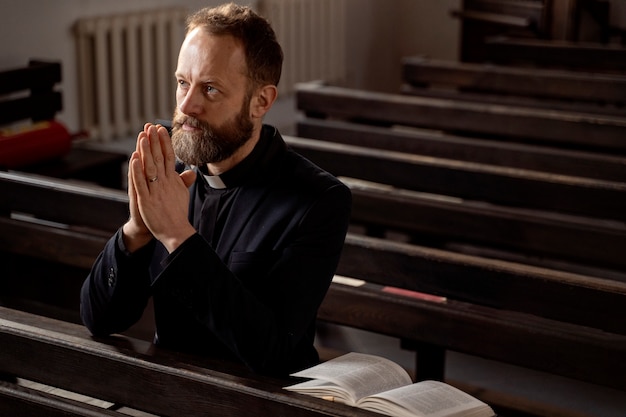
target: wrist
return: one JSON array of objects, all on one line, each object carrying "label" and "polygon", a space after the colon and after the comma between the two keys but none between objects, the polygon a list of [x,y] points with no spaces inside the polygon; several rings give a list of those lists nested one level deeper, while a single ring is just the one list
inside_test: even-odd
[{"label": "wrist", "polygon": [[122,230],[122,237],[127,250],[131,253],[146,245],[153,239],[153,235],[146,229],[138,226],[131,220],[123,225]]},{"label": "wrist", "polygon": [[158,239],[165,247],[169,253],[172,253],[180,246],[192,236],[197,232],[190,224],[186,227],[175,229],[178,232],[174,234],[166,236],[158,237]]}]

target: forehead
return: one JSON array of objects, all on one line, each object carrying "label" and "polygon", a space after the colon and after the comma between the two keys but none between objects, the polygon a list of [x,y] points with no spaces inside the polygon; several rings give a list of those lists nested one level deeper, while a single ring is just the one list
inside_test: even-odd
[{"label": "forehead", "polygon": [[211,35],[201,28],[195,28],[188,33],[181,47],[178,62],[177,73],[188,78],[192,81],[197,81],[201,82],[217,80],[228,80],[246,77],[246,67],[245,56],[242,44],[230,35]]}]

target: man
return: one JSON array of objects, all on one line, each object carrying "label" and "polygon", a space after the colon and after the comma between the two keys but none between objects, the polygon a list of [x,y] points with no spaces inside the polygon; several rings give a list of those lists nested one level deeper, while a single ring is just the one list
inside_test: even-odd
[{"label": "man", "polygon": [[186,37],[180,51],[176,74],[177,88],[172,140],[164,127],[147,124],[138,136],[137,147],[129,162],[128,186],[130,218],[104,246],[81,290],[81,313],[84,323],[95,336],[125,331],[141,317],[149,298],[153,298],[156,327],[155,343],[167,348],[240,361],[259,373],[285,374],[311,365],[320,360],[313,346],[316,314],[337,266],[348,225],[351,202],[349,188],[288,148],[276,129],[261,122],[276,99],[283,53],[268,22],[248,8],[230,4],[200,11],[189,17]]}]

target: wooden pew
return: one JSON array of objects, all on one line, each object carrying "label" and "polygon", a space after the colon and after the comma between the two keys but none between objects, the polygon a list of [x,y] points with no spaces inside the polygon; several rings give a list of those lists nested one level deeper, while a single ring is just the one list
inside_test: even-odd
[{"label": "wooden pew", "polygon": [[485,60],[506,65],[534,65],[542,67],[580,69],[587,71],[593,71],[613,73],[624,73],[626,69],[626,49],[623,45],[613,44],[606,44],[591,42],[581,42],[539,39],[530,39],[496,36],[485,40]]},{"label": "wooden pew", "polygon": [[[449,101],[424,99],[420,96],[418,101],[405,100],[395,95],[348,91],[345,89],[308,84],[298,91],[298,107],[304,114],[298,124],[298,135],[310,137],[320,140],[337,141],[333,146],[327,146],[320,143],[310,145],[297,140],[293,146],[299,151],[336,174],[364,178],[371,181],[386,182],[396,187],[386,190],[389,200],[385,203],[378,203],[371,190],[363,197],[372,199],[359,209],[360,191],[354,192],[356,213],[362,212],[372,220],[378,215],[377,221],[382,221],[386,216],[388,225],[404,222],[405,227],[411,215],[413,219],[422,217],[424,213],[416,208],[424,207],[415,202],[414,197],[408,198],[405,192],[398,188],[412,187],[407,183],[419,176],[425,182],[432,179],[435,183],[439,179],[433,170],[430,175],[411,169],[409,164],[402,163],[416,157],[431,161],[433,155],[439,157],[444,156],[457,162],[462,161],[485,163],[493,166],[496,156],[489,161],[490,156],[480,155],[475,150],[490,152],[489,142],[485,140],[476,143],[469,135],[459,140],[459,136],[452,136],[448,133],[438,133],[404,129],[403,126],[433,129],[433,128],[456,132],[479,131],[469,121],[456,119],[475,117],[478,121],[478,113],[461,112],[461,106],[455,108],[460,111],[455,113],[447,110],[455,105]],[[594,151],[570,153],[568,148],[566,153],[561,153],[566,146],[553,142],[549,150],[552,154],[552,163],[547,153],[542,155],[543,147],[547,142],[534,141],[533,147],[503,148],[491,137],[497,155],[508,155],[514,167],[525,166],[543,172],[552,172],[552,165],[559,165],[558,169],[585,180],[589,178],[585,169],[576,169],[575,164],[567,165],[576,158],[589,162],[592,158],[609,156],[607,151],[598,147]],[[441,219],[447,219],[448,223],[441,221],[434,221],[430,232],[446,234],[446,230],[458,231],[456,227],[466,219],[468,228],[475,224],[477,233],[487,235],[498,230],[496,216],[483,224],[475,218],[468,217],[469,211],[445,217],[439,206],[422,221],[427,225],[432,221],[430,214],[442,214]],[[618,156],[617,159],[606,160],[608,169],[614,173],[608,176],[623,185],[624,159]],[[459,189],[465,187],[462,192],[469,192],[467,183],[460,181],[456,187],[452,186],[446,191],[436,191],[449,196]],[[607,276],[610,282],[619,284],[625,282],[619,266],[616,275]],[[483,132],[506,136],[506,132],[498,127],[485,126]],[[490,201],[488,182],[482,182],[484,193],[479,200]],[[495,207],[491,205],[476,206],[476,210],[488,217],[488,212]],[[606,214],[587,212],[586,216],[596,217],[594,221],[605,222]],[[590,282],[603,282],[601,271],[593,271]],[[519,240],[521,228],[509,229],[510,238]],[[520,220],[529,214],[530,210],[515,215],[512,210],[508,212],[515,220]],[[419,149],[416,155],[396,155],[395,151],[407,152],[408,149]],[[499,123],[495,118],[487,117],[483,119],[484,124]],[[543,204],[549,204],[547,199],[542,203],[543,196],[538,196],[536,210]],[[516,193],[512,187],[500,189],[497,193]],[[622,230],[625,224],[621,218],[617,223],[611,224]],[[448,114],[452,128],[446,127],[446,119],[439,116]],[[374,148],[372,152],[362,149],[354,149],[353,145]],[[517,260],[528,265],[533,263],[521,256]],[[584,192],[578,195],[581,204],[587,198]],[[516,150],[523,151],[518,154],[523,162],[515,161]],[[482,289],[491,288],[489,284],[485,285],[475,284]],[[555,207],[551,207],[547,216],[554,215]],[[459,206],[467,206],[467,202],[456,201]],[[354,314],[361,311],[359,307],[352,307]],[[338,307],[346,301],[347,297],[337,302]],[[469,324],[456,323],[455,327],[469,326]],[[500,305],[504,311],[510,311],[510,307]],[[554,228],[546,236],[554,237]],[[569,322],[565,314],[559,320]],[[616,306],[615,312],[622,311],[623,307]],[[531,313],[545,318],[545,313]],[[606,200],[593,200],[600,205]],[[420,142],[426,137],[426,144],[412,142]],[[502,123],[505,124],[510,120],[505,117]],[[579,245],[586,240],[575,240]],[[622,191],[619,200],[625,200]],[[485,307],[485,301],[476,303]],[[533,186],[529,186],[528,190],[531,195]],[[481,182],[477,182],[474,187],[479,188]],[[625,248],[623,242],[616,247]],[[429,120],[434,114],[437,120]],[[506,167],[508,160],[500,165]],[[332,138],[326,135],[332,131]],[[427,329],[436,333],[437,329]],[[523,366],[533,367],[532,363]],[[412,188],[422,191],[424,188]],[[516,205],[510,201],[507,205]],[[495,317],[499,313],[491,312]],[[438,147],[440,139],[443,143]],[[497,330],[492,334],[500,334]],[[368,316],[364,321],[372,318]],[[502,202],[496,204],[502,206]]]},{"label": "wooden pew", "polygon": [[[357,146],[308,141],[308,154],[321,164],[332,163],[332,159],[341,154],[344,159],[334,170],[334,175],[348,175],[358,178],[392,185],[402,188],[512,206],[559,211],[592,217],[612,219],[623,221],[626,202],[622,199],[626,186],[624,182],[597,180],[587,178],[546,174],[540,171],[525,171],[503,167],[390,151],[383,149],[370,150]],[[365,166],[359,166],[357,162],[366,159],[370,162]],[[351,174],[347,171],[354,172],[359,171],[359,175]],[[314,151],[316,145],[320,152]],[[326,159],[322,159],[325,155],[329,155]]]},{"label": "wooden pew", "polygon": [[60,92],[52,90],[54,86],[61,81],[61,67],[59,63],[36,61],[31,61],[27,67],[23,68],[7,70],[0,72],[0,94],[4,95],[23,90],[29,91],[29,95],[0,101],[0,124],[4,125],[17,120],[28,119],[35,121],[47,120],[53,118],[56,113],[62,109],[62,97]]},{"label": "wooden pew", "polygon": [[[420,236],[422,241],[467,243],[487,247],[501,247],[523,252],[527,254],[608,268],[620,269],[624,266],[621,248],[625,246],[626,233],[622,224],[587,218],[576,218],[538,211],[522,210],[511,207],[484,204],[456,199],[438,199],[428,195],[393,189],[389,190],[353,185],[354,200],[353,220],[365,224],[371,223]],[[422,182],[409,180],[431,178],[429,171],[420,171],[413,158],[400,154],[390,154],[347,145],[343,146],[298,138],[286,138],[290,145],[336,175],[380,181],[398,188],[418,189]],[[99,198],[104,191],[92,190],[92,200],[80,203],[70,196],[65,200],[77,210],[76,214],[61,207],[53,211],[58,197],[58,190],[53,187],[47,191],[37,189],[48,184],[43,180],[37,185],[35,180],[21,180],[19,176],[12,176],[12,180],[3,182],[1,191],[8,195],[15,195],[5,210],[20,211],[28,210],[35,198],[45,203],[35,208],[49,219],[67,224],[81,224],[86,213],[100,213]],[[127,207],[119,206],[106,212],[112,219],[96,218],[99,226],[112,230],[127,218]],[[126,200],[125,193],[108,191],[112,198],[122,201]],[[27,237],[23,245],[25,256],[37,235],[33,238]],[[25,191],[27,186],[32,188],[36,197]],[[583,191],[579,197],[582,201],[587,194]],[[7,242],[13,245],[19,247],[16,242]],[[84,264],[91,264],[89,257]],[[484,180],[479,186],[487,184]]]},{"label": "wooden pew", "polygon": [[[123,188],[124,178],[122,170],[128,158],[125,154],[92,149],[80,144],[75,139],[80,135],[72,135],[60,124],[55,119],[56,115],[62,108],[62,92],[55,89],[62,79],[61,65],[57,62],[49,62],[33,60],[25,67],[0,71],[0,125],[3,129],[0,139],[0,152],[10,152],[13,158],[0,158],[0,169],[10,169],[62,178],[93,182],[106,187]],[[10,146],[4,145],[7,140],[11,140]],[[56,129],[49,128],[53,123]],[[21,149],[21,153],[14,150]]]},{"label": "wooden pew", "polygon": [[[445,350],[451,350],[493,360],[560,375],[622,390],[625,386],[623,360],[626,339],[623,334],[610,333],[590,327],[574,325],[565,321],[553,321],[538,316],[461,301],[448,298],[445,302],[433,302],[408,295],[404,297],[386,293],[379,288],[353,287],[347,285],[335,284],[327,296],[319,312],[319,319],[394,336],[410,342],[405,345],[417,351],[417,378],[442,378]],[[624,313],[622,308],[614,314]]]},{"label": "wooden pew", "polygon": [[[266,416],[270,415],[299,416],[372,416],[379,415],[340,404],[293,393],[281,389],[294,381],[255,375],[237,365],[160,350],[149,343],[122,336],[96,339],[90,336],[83,326],[0,307],[0,343],[3,347],[3,353],[0,357],[0,372],[34,381],[123,406],[161,416]],[[12,400],[0,402],[0,411],[22,416],[29,415],[57,415],[122,416],[122,413],[97,409],[59,398],[52,399],[48,396],[29,391],[25,393],[16,385],[5,385],[0,394]]]},{"label": "wooden pew", "polygon": [[596,73],[579,71],[507,66],[482,63],[469,63],[431,59],[421,56],[408,56],[401,61],[404,84],[402,91],[409,94],[432,97],[510,105],[606,114],[626,117],[626,77],[622,75]]},{"label": "wooden pew", "polygon": [[[623,269],[622,255],[626,242],[626,228],[623,223],[585,217],[574,217],[546,211],[550,203],[547,198],[542,210],[531,210],[495,204],[495,198],[487,199],[489,191],[504,192],[492,185],[488,174],[471,184],[469,178],[471,174],[456,165],[459,175],[465,177],[458,181],[459,187],[475,187],[486,192],[481,197],[492,204],[413,192],[407,190],[435,191],[436,175],[451,181],[454,174],[441,174],[436,167],[428,169],[417,156],[387,151],[299,138],[287,137],[287,144],[335,175],[372,181],[393,186],[384,188],[352,183],[353,197],[353,221],[375,224],[421,236],[421,240],[463,241],[520,251],[530,255],[545,257],[555,256],[570,261],[610,268]],[[538,208],[542,205],[541,180],[527,186],[527,192],[516,191],[520,194],[535,196]],[[569,200],[569,204],[580,205],[592,194],[581,189],[577,196]],[[524,189],[511,186],[509,192]],[[625,187],[619,198],[624,201]],[[564,199],[566,193],[555,192]]]},{"label": "wooden pew", "polygon": [[[0,242],[0,248],[15,255],[28,255],[62,264],[73,265],[86,272],[110,235],[127,217],[127,200],[124,194],[115,190],[95,189],[62,182],[0,172],[0,192],[20,192],[34,199],[15,199],[9,208],[14,212],[29,213],[39,218],[21,217],[1,217],[3,231]],[[517,273],[505,268],[507,278],[501,278],[500,284],[504,286],[491,298],[485,298],[480,284],[474,288],[462,285],[468,282],[493,286],[498,280],[488,272],[505,273],[499,263],[479,262],[470,280],[461,276],[461,272],[470,273],[473,262],[482,258],[451,253],[449,251],[419,247],[421,251],[412,254],[410,263],[421,257],[424,264],[412,264],[404,272],[421,270],[425,272],[434,265],[456,264],[431,283],[424,279],[414,283],[410,276],[388,278],[387,284],[408,288],[413,290],[440,293],[445,291],[445,295],[501,307],[513,305],[514,299],[505,297],[504,293],[518,279],[520,287],[513,294],[523,290],[523,278],[536,270],[544,273],[536,278],[537,283],[546,282],[546,270],[521,267],[525,272],[514,278]],[[597,303],[597,310],[578,311],[579,294],[573,294],[571,287],[567,292],[572,298],[564,297],[549,316],[562,320],[568,318],[583,324],[626,332],[624,323],[606,320],[605,316],[595,320],[604,307],[616,308],[616,304]],[[358,256],[366,257],[366,248],[390,250],[358,237],[350,237],[346,242],[346,252],[339,273],[350,277]],[[344,179],[352,188],[357,204],[387,204],[393,210],[393,205],[387,202],[388,193],[351,183],[348,179]],[[370,281],[382,283],[384,269],[376,272],[376,265],[387,265],[382,259],[363,269],[357,275]],[[527,301],[518,302],[520,311],[539,313],[539,310],[522,310],[529,307]],[[390,258],[389,268],[399,264],[406,254],[399,258]],[[547,288],[542,288],[541,294],[551,297],[558,296]],[[556,273],[553,281],[558,282],[569,273]],[[91,204],[98,205],[98,211],[88,209]],[[567,310],[562,317],[557,315],[559,309]],[[451,280],[437,286],[441,279]],[[401,216],[400,212],[393,211],[393,216]],[[411,206],[412,202],[408,198],[405,203]],[[41,200],[46,204],[32,203]],[[586,298],[595,297],[587,293]],[[359,187],[370,193],[361,192]],[[56,245],[46,244],[55,241]]]},{"label": "wooden pew", "polygon": [[[127,197],[125,192],[93,185],[89,186],[26,173],[0,172],[2,178],[0,194],[11,197],[0,200],[1,244],[0,259],[11,273],[12,279],[5,279],[0,282],[0,303],[10,300],[11,305],[72,322],[80,322],[78,313],[80,285],[95,258],[112,232],[128,218]],[[117,203],[102,206],[103,199]]]},{"label": "wooden pew", "polygon": [[623,154],[626,144],[624,133],[626,129],[626,118],[613,116],[540,109],[510,106],[495,106],[487,103],[459,102],[453,100],[366,91],[311,83],[298,85],[296,94],[297,108],[309,117],[349,120],[375,125],[391,126],[396,125],[440,130],[445,132],[469,134],[506,140],[556,146],[567,149],[585,149],[600,152],[613,152]]},{"label": "wooden pew", "polygon": [[542,146],[455,135],[435,131],[377,126],[354,123],[347,121],[310,118],[301,118],[297,123],[298,137],[309,138],[338,143],[419,155],[470,162],[571,176],[580,176],[583,172],[585,177],[620,182],[626,181],[626,157],[617,155],[585,152]]},{"label": "wooden pew", "polygon": [[24,417],[37,417],[41,416],[52,417],[121,417],[127,415],[115,411],[104,409],[77,401],[72,399],[63,398],[24,386],[20,386],[15,383],[0,382],[0,413],[3,415],[18,415]]},{"label": "wooden pew", "polygon": [[[418,353],[418,378],[443,377],[444,351],[448,349],[537,369],[612,387],[623,387],[623,372],[610,373],[608,369],[616,369],[615,356],[623,354],[625,329],[622,321],[611,319],[620,315],[626,300],[626,284],[621,282],[455,253],[449,251],[349,234],[337,273],[365,280],[369,285],[354,287],[333,283],[320,312],[320,319],[382,333],[410,341]],[[86,228],[96,226],[101,213],[117,213],[122,222],[127,203],[117,193],[98,193],[100,211],[83,213],[84,220],[72,227],[60,227],[58,222],[74,220],[73,211],[81,211],[74,204],[67,206],[64,201],[78,202],[82,192],[87,206],[95,194],[76,185],[68,186],[60,181],[29,182],[29,178],[0,173],[0,178],[19,183],[27,194],[54,188],[58,197],[50,202],[56,223],[27,221],[23,219],[3,219],[3,228],[9,236],[0,236],[0,250],[17,254],[24,249],[31,255],[88,269],[107,238]],[[425,291],[447,298],[446,302],[434,303],[381,290],[389,286],[415,291]],[[508,335],[486,347],[482,343],[488,333]],[[42,244],[29,248],[24,245],[32,233],[40,236]],[[29,208],[21,205],[19,210],[36,212],[40,217],[45,214],[40,204]],[[554,351],[567,347],[571,351],[557,362]],[[530,342],[521,350],[516,349],[521,336]],[[581,300],[585,300],[585,309],[580,308]],[[574,342],[577,349],[570,349]]]},{"label": "wooden pew", "polygon": [[507,34],[511,36],[540,37],[550,36],[552,22],[550,5],[541,0],[529,1],[494,0],[464,0],[458,3],[459,9],[451,11],[451,15],[460,20],[460,55],[464,61],[475,61],[484,59],[484,37]]}]

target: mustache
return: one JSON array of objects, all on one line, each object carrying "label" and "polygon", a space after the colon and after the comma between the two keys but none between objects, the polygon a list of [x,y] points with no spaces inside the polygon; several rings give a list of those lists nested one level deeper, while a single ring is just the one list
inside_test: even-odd
[{"label": "mustache", "polygon": [[185,115],[175,118],[173,122],[175,128],[179,128],[183,125],[187,125],[194,128],[208,129],[208,124],[192,116]]}]

